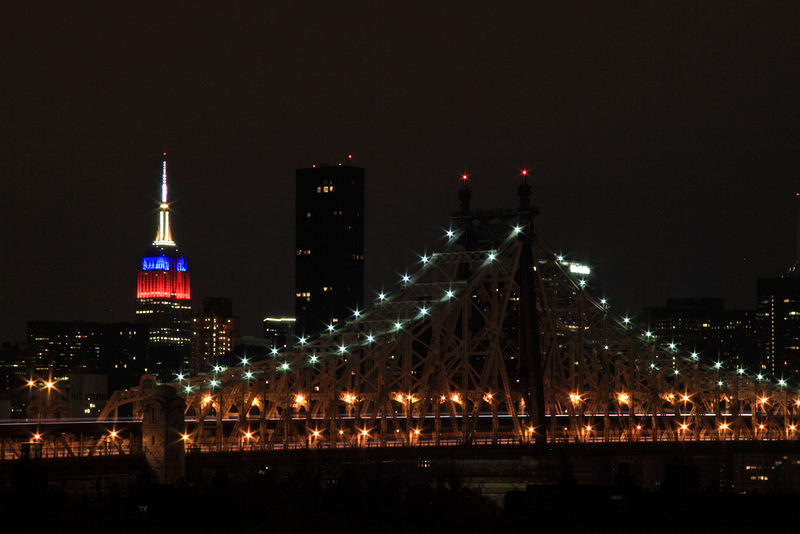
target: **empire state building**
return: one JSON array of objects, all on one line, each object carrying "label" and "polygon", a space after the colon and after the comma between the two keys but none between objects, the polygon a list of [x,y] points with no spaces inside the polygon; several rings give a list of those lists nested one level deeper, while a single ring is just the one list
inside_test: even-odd
[{"label": "empire state building", "polygon": [[137,321],[149,327],[149,347],[147,371],[166,378],[169,373],[177,372],[188,364],[191,333],[190,277],[186,258],[180,254],[171,234],[166,160],[162,166],[161,199],[158,212],[158,226],[156,236],[151,248],[143,255],[138,273],[136,308]]}]

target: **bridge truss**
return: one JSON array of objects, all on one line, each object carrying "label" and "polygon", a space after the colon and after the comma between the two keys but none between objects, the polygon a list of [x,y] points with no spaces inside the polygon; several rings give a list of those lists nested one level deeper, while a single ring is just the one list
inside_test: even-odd
[{"label": "bridge truss", "polygon": [[[544,243],[531,223],[536,210],[528,205],[525,185],[520,190],[520,210],[472,214],[464,201],[442,251],[421,258],[417,272],[404,277],[396,291],[379,297],[366,311],[355,310],[345,325],[331,325],[328,332],[312,339],[301,338],[288,350],[273,350],[271,357],[179,380],[172,384],[186,400],[187,425],[184,437],[190,447],[211,450],[366,446],[523,443],[665,440],[794,439],[800,402],[789,394],[786,384],[722,365],[708,366],[696,355],[655,339],[609,308],[606,302],[591,295],[584,281]],[[117,406],[111,403],[102,417],[108,417]]]}]

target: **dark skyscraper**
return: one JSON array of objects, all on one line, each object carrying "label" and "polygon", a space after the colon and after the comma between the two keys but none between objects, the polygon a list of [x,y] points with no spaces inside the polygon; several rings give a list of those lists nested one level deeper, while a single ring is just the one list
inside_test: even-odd
[{"label": "dark skyscraper", "polygon": [[757,293],[757,326],[763,343],[762,358],[762,369],[780,376],[800,375],[800,275],[791,270],[781,277],[759,279]]},{"label": "dark skyscraper", "polygon": [[316,166],[296,171],[296,251],[295,292],[296,335],[307,336],[319,333],[328,325],[340,323],[352,315],[354,310],[363,308],[364,292],[364,169],[340,164],[332,166]]},{"label": "dark skyscraper", "polygon": [[169,206],[168,202],[166,160],[162,167],[161,202],[159,208],[159,219],[156,239],[152,242],[152,247],[142,258],[138,274],[136,309],[137,321],[147,325],[149,329],[148,370],[162,376],[188,366],[189,346],[191,339],[190,280],[187,261],[179,252],[171,234]]}]

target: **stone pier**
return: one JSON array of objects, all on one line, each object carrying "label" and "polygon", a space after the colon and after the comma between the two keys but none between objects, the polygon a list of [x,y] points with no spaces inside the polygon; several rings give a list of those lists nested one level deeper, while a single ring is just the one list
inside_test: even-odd
[{"label": "stone pier", "polygon": [[151,395],[143,401],[142,446],[147,463],[154,473],[158,483],[172,485],[180,483],[185,478],[185,460],[184,441],[182,437],[184,429],[184,416],[185,402],[172,387],[165,385],[157,386]]}]

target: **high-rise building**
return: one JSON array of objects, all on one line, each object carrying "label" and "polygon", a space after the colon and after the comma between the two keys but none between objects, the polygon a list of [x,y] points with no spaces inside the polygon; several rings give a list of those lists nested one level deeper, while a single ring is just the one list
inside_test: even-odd
[{"label": "high-rise building", "polygon": [[269,342],[270,348],[284,349],[295,344],[295,335],[294,337],[296,319],[288,317],[267,317],[263,319],[263,338]]},{"label": "high-rise building", "polygon": [[762,343],[762,369],[766,372],[786,376],[792,375],[800,376],[800,275],[795,269],[791,269],[782,277],[758,279],[757,288],[757,325]]},{"label": "high-rise building", "polygon": [[296,170],[296,240],[295,301],[296,335],[309,336],[321,332],[327,325],[340,323],[353,314],[354,310],[363,308],[364,296],[364,168],[339,164],[331,166],[317,166]]},{"label": "high-rise building", "polygon": [[203,314],[193,318],[193,334],[191,364],[192,373],[204,372],[216,365],[220,358],[232,350],[239,340],[239,318],[232,314],[232,299],[213,297],[204,297],[203,302]]},{"label": "high-rise building", "polygon": [[63,381],[71,373],[89,373],[108,375],[108,385],[113,389],[124,389],[138,383],[140,375],[145,371],[147,348],[147,328],[140,324],[128,323],[96,323],[77,321],[68,322],[48,321],[29,321],[27,325],[28,351],[20,358],[19,365],[26,380],[32,376],[48,377]]},{"label": "high-rise building", "polygon": [[161,199],[158,214],[159,218],[156,237],[151,248],[143,255],[138,274],[136,309],[137,320],[149,327],[148,371],[163,377],[182,368],[188,368],[189,350],[191,335],[190,277],[186,258],[180,254],[171,234],[170,217],[168,197],[166,160],[162,166]]},{"label": "high-rise building", "polygon": [[665,343],[673,343],[686,349],[697,353],[709,361],[717,361],[719,355],[710,353],[712,325],[719,322],[724,310],[724,299],[709,297],[689,297],[685,298],[668,298],[665,306],[650,307],[645,309],[645,323],[649,331]]},{"label": "high-rise building", "polygon": [[732,367],[746,369],[752,372],[763,373],[759,356],[759,339],[756,324],[756,310],[724,310],[711,324],[710,339],[710,356],[717,361],[729,363]]}]

